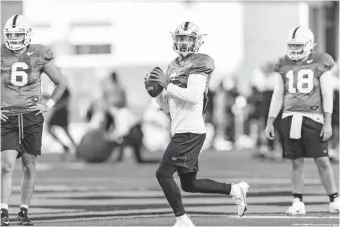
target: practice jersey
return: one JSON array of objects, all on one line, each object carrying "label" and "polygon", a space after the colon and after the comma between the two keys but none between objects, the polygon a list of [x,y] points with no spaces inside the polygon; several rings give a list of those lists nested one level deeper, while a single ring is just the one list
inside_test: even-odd
[{"label": "practice jersey", "polygon": [[19,56],[15,56],[14,52],[2,45],[1,50],[1,108],[12,107],[27,107],[35,104],[41,100],[42,93],[41,90],[41,76],[44,65],[51,61],[53,58],[53,53],[48,47],[38,44],[31,44],[24,53]]},{"label": "practice jersey", "polygon": [[325,72],[331,69],[334,65],[334,61],[331,56],[325,53],[315,52],[310,55],[308,59],[302,63],[298,64],[290,59],[286,56],[280,60],[275,66],[275,71],[279,73],[282,77],[284,82],[285,90],[283,109],[283,113],[298,112],[310,114],[323,114],[322,97],[319,77]]},{"label": "practice jersey", "polygon": [[209,82],[211,75],[215,68],[213,59],[209,56],[204,54],[193,54],[182,60],[182,62],[178,63],[178,57],[169,64],[166,75],[169,77],[169,82],[182,88],[187,88],[189,77],[194,77],[189,79],[194,81],[196,76],[201,75],[206,77],[206,82],[204,91],[202,95],[202,99],[196,104],[193,104],[184,100],[174,97],[172,97],[170,93],[168,100],[170,116],[171,116],[171,128],[172,134],[179,133],[205,133],[206,131],[202,112],[204,107],[204,96],[207,95]]}]

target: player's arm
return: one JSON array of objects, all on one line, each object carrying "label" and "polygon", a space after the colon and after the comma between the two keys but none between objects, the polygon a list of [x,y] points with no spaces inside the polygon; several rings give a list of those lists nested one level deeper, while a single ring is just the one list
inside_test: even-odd
[{"label": "player's arm", "polygon": [[67,86],[67,81],[66,79],[60,71],[55,65],[53,61],[50,61],[50,62],[44,65],[43,70],[56,86],[50,98],[46,103],[50,109],[57,101],[58,101],[63,94]]},{"label": "player's arm", "polygon": [[203,100],[204,94],[206,88],[208,77],[214,70],[215,68],[214,62],[212,58],[206,55],[200,55],[192,61],[192,66],[191,66],[186,88],[183,88],[171,83],[167,86],[167,90],[171,96],[173,96],[177,98],[185,101],[192,104],[197,104]]},{"label": "player's arm", "polygon": [[267,123],[273,124],[281,109],[283,104],[284,92],[284,83],[283,79],[280,74],[277,73],[275,76],[275,85],[273,93],[271,100]]},{"label": "player's arm", "polygon": [[187,87],[188,88],[182,88],[178,86],[171,83],[167,86],[167,90],[170,95],[177,98],[190,103],[193,104],[197,104],[201,101],[203,100],[204,92],[206,88],[207,78],[207,76],[203,74],[190,74],[188,78]]},{"label": "player's arm", "polygon": [[158,95],[155,99],[157,103],[163,111],[163,112],[168,113],[170,112],[169,107],[168,99],[168,95],[165,89],[164,89],[161,94]]},{"label": "player's arm", "polygon": [[271,99],[270,108],[268,116],[267,123],[265,131],[266,136],[270,139],[274,139],[275,135],[274,124],[274,122],[279,113],[281,109],[283,104],[284,92],[284,83],[283,79],[279,73],[278,72],[275,76],[275,85],[273,94]]},{"label": "player's arm", "polygon": [[332,75],[330,71],[325,71],[321,76],[319,80],[320,82],[321,92],[323,104],[324,118],[325,122],[324,123],[323,129],[320,135],[321,136],[323,136],[323,140],[325,141],[329,139],[331,137],[332,133],[332,127],[331,123],[333,108],[333,90],[334,92],[332,80]]}]

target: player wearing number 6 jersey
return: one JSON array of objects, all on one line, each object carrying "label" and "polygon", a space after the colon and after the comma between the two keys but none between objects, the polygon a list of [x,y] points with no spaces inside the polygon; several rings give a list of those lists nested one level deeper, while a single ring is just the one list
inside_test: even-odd
[{"label": "player wearing number 6 jersey", "polygon": [[331,166],[328,156],[328,149],[327,142],[332,134],[331,118],[333,106],[333,92],[332,77],[330,70],[334,65],[334,60],[327,54],[313,51],[314,45],[314,34],[307,28],[299,26],[290,31],[287,46],[287,55],[278,62],[275,67],[277,74],[275,87],[271,102],[266,130],[266,134],[269,139],[274,139],[274,132],[273,123],[283,105],[283,113],[281,121],[281,135],[284,157],[292,160],[292,167],[293,203],[286,212],[287,215],[292,215],[305,214],[306,210],[302,199],[303,193],[303,166],[304,158],[313,158],[318,168],[321,180],[330,198],[330,213],[339,213],[340,204]]},{"label": "player wearing number 6 jersey", "polygon": [[[48,47],[37,44],[30,44],[31,40],[31,29],[22,15],[14,15],[6,22],[4,30],[5,45],[1,45],[1,225],[9,225],[8,206],[12,183],[11,180],[16,159],[21,157],[23,168],[23,180],[21,186],[21,204],[20,211],[17,218],[17,224],[22,225],[32,225],[27,216],[28,209],[34,189],[35,179],[35,165],[37,156],[41,154],[41,144],[44,119],[42,113],[49,110],[60,97],[63,93],[66,87],[65,78],[62,76],[53,63],[53,53]],[[50,100],[46,102],[42,102],[41,95],[41,75],[44,71],[56,85],[54,92]]]}]

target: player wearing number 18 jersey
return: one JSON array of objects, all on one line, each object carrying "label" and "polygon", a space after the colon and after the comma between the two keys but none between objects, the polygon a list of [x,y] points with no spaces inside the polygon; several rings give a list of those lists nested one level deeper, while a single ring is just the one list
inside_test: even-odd
[{"label": "player wearing number 18 jersey", "polygon": [[328,149],[327,142],[332,133],[331,120],[333,105],[333,92],[332,77],[330,70],[334,65],[334,61],[330,55],[314,51],[314,34],[307,28],[299,26],[290,31],[287,46],[287,55],[279,60],[275,67],[277,73],[276,83],[270,106],[269,115],[267,122],[266,134],[269,139],[274,139],[274,134],[273,123],[283,104],[283,113],[281,121],[281,137],[284,157],[292,160],[292,174],[293,194],[294,198],[293,203],[286,212],[287,215],[306,214],[305,206],[302,200],[303,192],[303,162],[304,158],[313,158],[318,168],[322,182],[330,198],[330,213],[338,213],[340,208],[340,202],[335,184],[332,170],[328,156]]},{"label": "player wearing number 18 jersey", "polygon": [[[11,179],[16,159],[22,157],[23,173],[23,177],[21,203],[20,212],[18,213],[17,224],[22,225],[32,225],[27,216],[28,207],[30,203],[34,188],[35,174],[35,166],[37,155],[41,155],[41,144],[44,119],[42,113],[49,110],[58,100],[63,93],[66,87],[65,80],[53,63],[53,53],[48,47],[37,44],[30,44],[31,40],[31,29],[25,19],[22,15],[14,15],[6,22],[4,30],[5,45],[1,45],[1,225],[9,225],[8,210],[8,205],[11,189]],[[42,102],[41,95],[41,74],[44,72],[57,85],[52,96],[46,103]]]}]

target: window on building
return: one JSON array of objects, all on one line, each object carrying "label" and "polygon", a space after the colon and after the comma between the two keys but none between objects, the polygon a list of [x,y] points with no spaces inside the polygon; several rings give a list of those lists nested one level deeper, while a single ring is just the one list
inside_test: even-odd
[{"label": "window on building", "polygon": [[111,54],[111,44],[92,44],[88,45],[83,44],[79,45],[73,45],[74,49],[74,54],[79,55],[99,54]]}]

